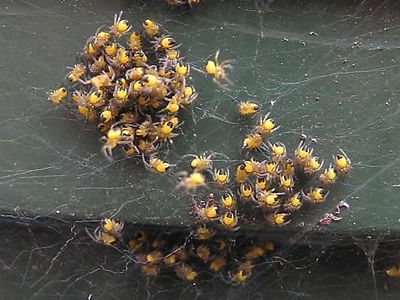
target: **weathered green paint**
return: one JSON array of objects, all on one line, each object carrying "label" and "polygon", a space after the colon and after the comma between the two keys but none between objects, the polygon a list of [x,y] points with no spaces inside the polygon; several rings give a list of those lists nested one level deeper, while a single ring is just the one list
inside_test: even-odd
[{"label": "weathered green paint", "polygon": [[200,96],[193,108],[185,112],[184,135],[177,138],[167,157],[182,167],[179,157],[187,153],[199,154],[205,151],[221,152],[230,157],[229,166],[241,158],[241,141],[255,119],[247,122],[236,115],[235,100],[252,98],[261,104],[264,114],[271,109],[270,101],[276,101],[271,114],[282,127],[270,140],[282,141],[293,151],[302,132],[318,139],[314,151],[327,160],[342,147],[351,158],[355,167],[350,175],[332,191],[328,201],[319,207],[304,211],[294,223],[315,224],[324,213],[333,211],[336,204],[344,198],[351,204],[350,212],[344,212],[342,221],[329,227],[342,232],[352,229],[384,232],[399,229],[399,186],[400,146],[398,133],[400,125],[398,94],[400,86],[399,42],[397,29],[400,24],[398,4],[353,4],[348,1],[315,1],[304,4],[287,1],[271,3],[269,12],[259,1],[208,1],[190,10],[176,10],[158,2],[147,3],[131,1],[96,1],[66,2],[42,1],[37,4],[20,1],[1,3],[0,54],[1,109],[0,116],[0,169],[1,208],[6,211],[28,212],[35,215],[71,215],[80,218],[97,218],[101,215],[117,213],[117,217],[135,222],[176,225],[188,224],[192,221],[187,213],[191,199],[175,188],[177,178],[176,173],[161,177],[147,173],[139,162],[124,160],[109,164],[99,153],[98,133],[61,107],[51,107],[45,92],[63,83],[66,66],[73,66],[86,39],[101,25],[111,23],[113,14],[122,9],[136,29],[146,17],[154,18],[179,41],[188,61],[199,69],[216,50],[221,48],[221,59],[235,59],[235,67],[230,77],[236,84],[231,92],[222,91],[200,73],[193,70],[192,77]]}]

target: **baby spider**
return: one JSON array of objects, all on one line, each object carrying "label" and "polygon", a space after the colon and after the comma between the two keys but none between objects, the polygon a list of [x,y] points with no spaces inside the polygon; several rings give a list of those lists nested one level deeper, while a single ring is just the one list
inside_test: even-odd
[{"label": "baby spider", "polygon": [[94,36],[90,39],[88,40],[92,40],[95,47],[98,48],[102,47],[107,43],[110,38],[110,33],[104,31],[100,31],[100,27],[96,32]]},{"label": "baby spider", "polygon": [[78,111],[83,118],[88,121],[92,121],[96,119],[97,117],[97,113],[94,108],[88,107],[84,105],[78,105]]},{"label": "baby spider", "polygon": [[272,144],[268,141],[268,145],[272,161],[279,162],[285,158],[286,156],[286,148],[284,144],[280,142],[279,142]]},{"label": "baby spider", "polygon": [[133,53],[133,58],[132,56],[133,62],[134,62],[136,67],[141,67],[145,66],[148,59],[147,55],[142,50],[138,50]]},{"label": "baby spider", "polygon": [[316,187],[314,188],[310,188],[306,195],[303,191],[302,193],[302,197],[306,200],[312,203],[320,203],[324,201],[329,193],[329,191],[327,191],[324,189],[320,187]]},{"label": "baby spider", "polygon": [[183,175],[178,185],[177,186],[178,188],[182,187],[186,189],[187,191],[191,190],[195,190],[199,187],[204,186],[206,183],[204,175],[199,172],[196,171],[189,175],[188,176],[187,172],[182,172],[181,174]]},{"label": "baby spider", "polygon": [[165,101],[168,102],[168,103],[165,108],[159,111],[160,112],[167,111],[172,114],[176,114],[180,109],[182,107],[183,107],[182,103],[182,99],[183,99],[179,94],[175,94],[170,98],[164,98]]},{"label": "baby spider", "polygon": [[256,190],[259,191],[263,191],[269,188],[272,184],[272,178],[270,174],[266,174],[268,175],[258,176],[257,177],[255,183]]},{"label": "baby spider", "polygon": [[351,165],[351,161],[344,151],[341,149],[339,149],[342,154],[340,154],[335,157],[334,158],[336,169],[340,174],[347,174],[350,170],[352,168]]},{"label": "baby spider", "polygon": [[122,17],[123,11],[119,11],[121,12],[117,15],[116,13],[114,16],[114,22],[112,26],[110,28],[111,34],[118,38],[130,31],[130,30],[132,27],[131,25],[130,27],[127,20],[123,20],[121,19]]},{"label": "baby spider", "polygon": [[235,273],[228,272],[228,275],[231,283],[234,285],[244,284],[249,278],[251,275],[251,270],[254,266],[251,261],[246,261],[240,265],[235,272]]},{"label": "baby spider", "polygon": [[280,165],[273,161],[267,161],[265,164],[265,173],[270,175],[272,177],[270,178],[275,178],[279,176],[280,172]]},{"label": "baby spider", "polygon": [[232,60],[226,60],[220,63],[219,63],[218,59],[220,51],[221,50],[218,50],[215,55],[214,61],[210,60],[209,60],[205,66],[205,69],[208,75],[209,74],[214,75],[213,82],[217,84],[220,87],[224,89],[228,89],[228,87],[233,85],[233,84],[227,77],[227,70],[228,70],[233,68],[231,64]]},{"label": "baby spider", "polygon": [[281,162],[282,170],[282,174],[285,175],[290,176],[294,176],[295,174],[295,167],[294,162],[290,159],[286,158]]},{"label": "baby spider", "polygon": [[113,244],[120,235],[123,229],[124,224],[113,219],[106,218],[101,221],[101,225],[97,227],[94,232],[94,235],[89,234],[91,238],[95,241],[99,243],[104,244],[109,246]]},{"label": "baby spider", "polygon": [[74,66],[67,76],[68,79],[73,83],[78,82],[80,78],[82,78],[84,77],[86,73],[86,69],[85,65],[81,64],[75,64]]},{"label": "baby spider", "polygon": [[143,23],[142,25],[144,30],[145,30],[146,34],[150,36],[151,37],[153,37],[157,35],[159,31],[159,25],[154,22],[154,21],[150,19],[146,19]]},{"label": "baby spider", "polygon": [[242,183],[246,182],[247,178],[246,165],[243,163],[237,167],[235,175],[235,179],[236,183]]},{"label": "baby spider", "polygon": [[140,253],[136,254],[136,257],[138,261],[141,265],[141,269],[142,273],[146,276],[156,276],[159,272],[159,265],[162,260],[163,254],[159,251],[153,251],[149,253]]},{"label": "baby spider", "polygon": [[59,104],[67,97],[68,93],[66,88],[63,87],[56,90],[50,92],[48,97],[49,101],[50,101],[55,104]]},{"label": "baby spider", "polygon": [[254,190],[252,186],[249,182],[248,182],[247,181],[241,184],[240,185],[239,190],[238,192],[241,198],[242,199],[246,201],[254,200]]},{"label": "baby spider", "polygon": [[122,69],[123,69],[129,64],[131,60],[131,56],[129,51],[127,51],[123,48],[118,48],[116,55],[112,58],[106,57],[107,62],[117,70]]},{"label": "baby spider", "polygon": [[192,86],[185,86],[183,90],[183,99],[182,104],[187,105],[189,105],[193,103],[193,101],[197,98],[198,94],[197,92],[196,94],[195,88]]},{"label": "baby spider", "polygon": [[150,156],[156,152],[158,150],[159,146],[154,144],[154,141],[149,141],[141,139],[138,142],[137,148],[141,151],[139,152],[146,154],[144,155]]},{"label": "baby spider", "polygon": [[184,263],[180,263],[182,264],[177,265],[175,269],[176,275],[182,279],[186,281],[187,281],[191,282],[195,280],[198,274],[197,272],[193,270],[193,268],[189,265]]},{"label": "baby spider", "polygon": [[205,244],[201,244],[195,248],[194,253],[195,255],[203,261],[203,263],[207,264],[210,258],[210,253],[211,255],[210,248]]},{"label": "baby spider", "polygon": [[259,122],[255,129],[255,131],[264,137],[272,133],[276,130],[279,129],[280,126],[276,126],[276,124],[274,120],[270,118],[269,117],[270,113],[268,113],[265,117],[261,117]]},{"label": "baby spider", "polygon": [[220,218],[220,222],[224,227],[225,228],[232,231],[235,231],[239,229],[239,226],[237,226],[238,222],[237,211],[235,210],[234,212],[229,210],[230,211],[225,212]]},{"label": "baby spider", "polygon": [[244,255],[246,261],[253,261],[263,256],[269,251],[273,251],[274,249],[274,245],[272,242],[264,241],[265,242],[260,242],[246,249],[245,253],[245,257]]},{"label": "baby spider", "polygon": [[94,91],[89,94],[87,99],[88,99],[89,104],[93,106],[94,107],[98,107],[103,106],[104,102],[103,96],[104,94],[105,93],[101,90],[96,90],[98,91]]},{"label": "baby spider", "polygon": [[102,132],[106,132],[110,129],[114,122],[117,112],[116,110],[111,107],[107,107],[103,110],[102,110],[99,116],[99,120],[98,127]]},{"label": "baby spider", "polygon": [[118,48],[118,44],[116,43],[108,43],[104,48],[104,52],[107,58],[113,58],[117,53]]},{"label": "baby spider", "polygon": [[123,145],[132,144],[132,136],[128,137],[124,134],[123,136],[123,129],[119,127],[112,127],[107,133],[107,135],[102,137],[101,139],[104,143],[104,145],[101,149],[101,151],[106,158],[110,161],[112,161],[112,150],[116,148],[119,145]]},{"label": "baby spider", "polygon": [[238,106],[238,110],[240,115],[245,117],[252,116],[257,113],[260,109],[259,105],[255,103],[248,101],[244,102],[240,102]]},{"label": "baby spider", "polygon": [[95,242],[109,246],[110,246],[116,241],[116,237],[108,233],[103,231],[100,226],[95,229],[93,236],[89,233],[88,233],[89,235]]},{"label": "baby spider", "polygon": [[175,248],[174,250],[173,248],[172,254],[170,254],[164,257],[163,260],[164,264],[167,266],[173,266],[177,264],[179,260],[179,258],[175,251],[179,248]]},{"label": "baby spider", "polygon": [[217,187],[222,187],[229,183],[229,169],[215,169],[215,170],[213,174],[214,182]]},{"label": "baby spider", "polygon": [[145,120],[139,123],[139,121],[136,125],[137,127],[136,132],[136,136],[144,138],[146,137],[150,137],[152,138],[156,133],[156,129],[155,125],[152,121],[151,117],[149,115]]},{"label": "baby spider", "polygon": [[253,174],[260,174],[264,173],[264,161],[260,162],[255,160],[252,158],[249,160],[247,160],[243,161],[243,162],[245,166],[245,170],[248,175]]},{"label": "baby spider", "polygon": [[280,213],[276,212],[277,213],[270,214],[266,214],[265,217],[267,222],[272,225],[279,226],[283,226],[288,224],[291,222],[290,215],[289,213],[285,213],[281,212]]},{"label": "baby spider", "polygon": [[173,130],[179,127],[182,123],[179,124],[179,119],[176,117],[172,117],[168,118],[163,118],[161,119],[159,125],[158,123],[156,127],[157,139],[163,142],[168,142],[172,144],[174,140],[171,140],[179,134],[174,133]]},{"label": "baby spider", "polygon": [[221,203],[224,208],[230,210],[228,209],[232,209],[235,206],[236,202],[235,198],[234,197],[231,192],[224,192],[221,197]]},{"label": "baby spider", "polygon": [[215,202],[214,194],[210,193],[207,197],[207,201],[205,207],[200,210],[201,214],[203,219],[210,221],[218,218],[219,216],[219,209]]},{"label": "baby spider", "polygon": [[93,37],[90,37],[87,42],[84,48],[84,50],[85,58],[92,59],[93,59],[97,56],[99,52],[99,48],[98,45],[94,44],[93,41]]},{"label": "baby spider", "polygon": [[302,141],[301,141],[297,147],[295,151],[295,158],[294,163],[298,165],[303,166],[308,162],[312,155],[313,151],[313,149],[312,148],[308,148],[306,144]]},{"label": "baby spider", "polygon": [[205,222],[217,220],[219,217],[219,209],[215,201],[214,194],[210,193],[207,197],[207,201],[206,201],[205,205],[204,202],[198,203],[195,198],[196,197],[192,196],[192,204],[190,214],[200,221],[205,221]]},{"label": "baby spider", "polygon": [[119,236],[123,230],[124,224],[123,222],[119,222],[113,219],[107,218],[105,218],[101,223],[101,227],[103,231],[114,236]]},{"label": "baby spider", "polygon": [[129,92],[130,91],[126,88],[122,86],[115,86],[113,94],[114,99],[119,103],[123,103],[123,102],[128,100]]},{"label": "baby spider", "polygon": [[284,205],[285,210],[289,211],[287,212],[292,212],[300,209],[303,203],[302,198],[302,194],[301,192],[297,192],[297,193],[289,197]]},{"label": "baby spider", "polygon": [[205,226],[207,225],[201,225],[195,230],[194,237],[199,240],[207,240],[214,236],[215,232],[211,229],[207,227]]},{"label": "baby spider", "polygon": [[265,144],[263,143],[263,139],[261,135],[257,133],[250,133],[244,139],[242,148],[244,148],[248,150],[262,150],[265,148]]},{"label": "baby spider", "polygon": [[141,80],[145,73],[145,71],[143,67],[135,67],[131,69],[128,69],[125,74],[125,78],[128,80],[133,81],[139,81]]},{"label": "baby spider", "polygon": [[180,44],[176,44],[176,43],[175,39],[167,35],[165,35],[158,38],[151,42],[154,46],[155,51],[174,50],[180,47]]},{"label": "baby spider", "polygon": [[290,194],[292,192],[294,185],[294,180],[293,176],[289,175],[280,175],[279,178],[279,189],[282,191]]},{"label": "baby spider", "polygon": [[389,268],[385,270],[385,272],[387,276],[392,277],[399,278],[400,276],[400,268],[397,266],[394,265]]},{"label": "baby spider", "polygon": [[224,257],[219,256],[213,259],[212,259],[209,265],[209,269],[212,271],[217,272],[221,270],[225,265],[226,264],[225,259]]},{"label": "baby spider", "polygon": [[149,263],[145,263],[141,262],[143,263],[141,266],[141,272],[146,276],[153,277],[157,276],[159,272],[159,268],[158,264]]},{"label": "baby spider", "polygon": [[259,191],[256,195],[256,200],[258,201],[259,205],[265,208],[272,209],[274,209],[280,206],[280,201],[279,196],[280,196],[284,193],[278,193],[273,189],[266,191]]},{"label": "baby spider", "polygon": [[319,160],[319,158],[314,156],[310,156],[308,160],[306,162],[304,166],[304,171],[305,175],[309,176],[313,175],[319,171],[323,165],[324,161],[325,160]]},{"label": "baby spider", "polygon": [[238,270],[236,273],[232,274],[230,274],[230,278],[231,278],[233,284],[236,285],[240,284],[244,284],[251,275],[251,272],[247,272],[243,270]]},{"label": "baby spider", "polygon": [[140,34],[136,32],[132,32],[129,37],[128,40],[128,48],[132,51],[138,51],[142,49],[141,38]]},{"label": "baby spider", "polygon": [[149,162],[146,161],[143,152],[142,155],[142,159],[144,164],[146,168],[147,169],[153,172],[160,174],[164,174],[170,169],[171,165],[168,163],[154,156],[150,156],[149,161]]},{"label": "baby spider", "polygon": [[320,175],[319,179],[322,185],[323,185],[326,187],[332,185],[337,179],[337,172],[335,168],[334,168],[332,164],[330,164],[326,170],[321,174]]},{"label": "baby spider", "polygon": [[183,157],[193,157],[193,159],[190,163],[190,164],[194,171],[200,172],[206,170],[210,170],[212,167],[212,162],[211,158],[216,154],[213,153],[207,156],[206,155],[205,153],[198,156],[193,154],[191,154],[186,155]]},{"label": "baby spider", "polygon": [[112,86],[113,85],[112,81],[113,81],[115,77],[115,73],[114,69],[110,66],[108,66],[108,71],[103,71],[102,74],[95,76],[88,80],[84,81],[81,79],[79,79],[79,82],[85,85],[91,84],[94,87],[98,90],[102,88],[107,88]]},{"label": "baby spider", "polygon": [[[97,74],[102,72],[106,68],[107,64],[105,57],[102,55],[97,58],[98,59],[94,58],[93,61],[93,62],[88,65],[89,70],[93,73],[95,73]],[[79,80],[80,76],[78,79]]]},{"label": "baby spider", "polygon": [[190,72],[190,65],[186,64],[181,63],[183,62],[178,62],[175,66],[174,68],[175,74],[177,77],[182,79],[184,85],[186,83],[185,78],[185,77],[189,76]]}]

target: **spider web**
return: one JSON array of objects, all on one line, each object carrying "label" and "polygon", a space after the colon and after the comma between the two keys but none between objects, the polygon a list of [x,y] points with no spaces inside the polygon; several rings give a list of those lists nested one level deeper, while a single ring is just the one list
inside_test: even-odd
[{"label": "spider web", "polygon": [[[0,151],[3,158],[0,173],[2,231],[0,291],[10,299],[81,299],[172,298],[179,294],[183,298],[263,298],[268,296],[290,298],[337,298],[341,296],[356,298],[395,297],[398,283],[385,278],[384,271],[388,265],[398,263],[398,240],[394,239],[399,228],[398,202],[400,145],[398,139],[400,115],[397,98],[400,85],[397,75],[400,67],[398,52],[399,5],[394,1],[338,1],[207,1],[192,8],[171,8],[161,1],[40,1],[5,1],[0,5],[1,19],[0,43],[2,43],[0,69],[2,108],[0,112]],[[263,114],[269,112],[281,127],[269,140],[283,142],[292,153],[302,133],[315,140],[314,151],[327,162],[342,147],[351,158],[354,168],[349,177],[335,187],[325,204],[300,211],[289,226],[278,229],[263,225],[241,229],[239,233],[230,236],[232,256],[240,260],[247,245],[262,239],[276,242],[277,250],[258,262],[248,283],[235,289],[225,283],[227,275],[204,270],[194,285],[178,280],[171,269],[163,271],[154,279],[143,278],[139,267],[118,247],[106,247],[94,243],[86,233],[93,231],[101,218],[112,216],[136,225],[127,225],[127,232],[143,228],[153,230],[190,248],[192,243],[191,218],[188,214],[190,200],[186,193],[175,188],[180,170],[187,169],[188,159],[181,158],[186,154],[223,153],[228,159],[219,158],[214,161],[216,167],[234,167],[244,157],[241,148],[243,138],[255,124],[256,119],[244,120],[237,115],[237,101],[250,99],[259,103]],[[173,144],[162,153],[165,159],[178,165],[167,176],[160,176],[145,172],[140,160],[124,159],[120,152],[113,163],[108,163],[100,154],[99,135],[92,124],[85,124],[74,114],[62,107],[48,105],[46,92],[65,81],[66,67],[75,63],[86,40],[99,26],[111,22],[113,14],[121,10],[136,29],[145,18],[154,18],[180,43],[186,60],[193,66],[192,79],[199,96],[195,104],[183,113],[182,131]],[[196,72],[219,48],[221,60],[232,59],[236,62],[229,78],[235,83],[231,91],[220,90],[203,73]],[[350,204],[350,209],[341,211],[342,220],[325,227],[317,225],[324,213],[332,213],[341,199]]]}]

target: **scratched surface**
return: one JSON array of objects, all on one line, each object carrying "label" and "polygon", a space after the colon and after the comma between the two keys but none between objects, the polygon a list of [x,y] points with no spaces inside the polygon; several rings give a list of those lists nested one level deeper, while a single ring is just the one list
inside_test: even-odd
[{"label": "scratched surface", "polygon": [[[72,216],[76,218],[98,218],[103,215],[114,215],[122,219],[142,223],[184,225],[193,222],[187,214],[191,199],[183,192],[176,189],[178,170],[187,162],[180,159],[185,153],[199,154],[205,151],[224,153],[229,159],[215,163],[220,166],[233,166],[242,158],[241,141],[254,120],[244,121],[237,117],[236,102],[242,99],[253,99],[262,105],[262,113],[270,112],[282,127],[271,137],[271,141],[283,141],[292,152],[302,133],[316,139],[315,152],[327,161],[342,147],[352,160],[354,168],[350,175],[332,191],[326,203],[303,212],[296,217],[290,229],[301,223],[314,226],[324,213],[333,211],[339,200],[346,200],[351,208],[344,212],[342,221],[331,225],[332,230],[345,231],[354,229],[384,232],[399,229],[400,148],[399,137],[400,118],[398,97],[400,85],[399,39],[398,35],[400,6],[394,2],[367,2],[360,4],[347,1],[313,1],[305,3],[290,1],[208,1],[190,10],[170,8],[161,2],[109,1],[43,1],[39,3],[23,1],[3,1],[0,5],[0,72],[2,108],[0,112],[0,191],[0,206],[3,212],[16,214]],[[145,171],[140,161],[118,158],[111,165],[100,154],[99,135],[92,125],[85,124],[65,108],[48,105],[46,92],[63,83],[67,68],[75,63],[86,40],[99,26],[112,22],[113,14],[121,10],[137,29],[144,18],[150,17],[155,19],[182,44],[181,51],[194,68],[202,68],[205,61],[220,49],[222,59],[236,60],[230,76],[235,85],[232,91],[222,91],[200,72],[192,71],[193,81],[199,94],[196,104],[184,113],[182,133],[164,157],[179,165],[167,176],[156,176]]]}]

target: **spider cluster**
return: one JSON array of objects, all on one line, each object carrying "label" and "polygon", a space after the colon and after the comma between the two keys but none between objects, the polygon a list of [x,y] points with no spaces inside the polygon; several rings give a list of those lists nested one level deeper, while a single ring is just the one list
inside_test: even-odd
[{"label": "spider cluster", "polygon": [[[282,142],[264,142],[265,138],[279,128],[274,120],[267,115],[260,118],[257,124],[245,138],[242,145],[247,157],[237,165],[232,179],[229,168],[213,169],[213,162],[210,156],[195,156],[191,163],[193,174],[201,172],[212,180],[203,179],[202,185],[209,183],[208,187],[212,189],[212,193],[208,194],[206,199],[192,195],[192,204],[190,214],[195,218],[197,223],[212,230],[217,227],[221,227],[231,230],[237,230],[241,222],[259,222],[263,219],[271,225],[282,226],[290,223],[292,213],[299,210],[305,202],[316,204],[325,201],[331,187],[351,169],[351,161],[342,149],[340,154],[333,156],[333,161],[322,171],[324,161],[315,155],[311,143],[301,140],[291,157],[285,146]],[[259,110],[259,106],[248,101],[240,103],[238,109],[240,116],[254,116]],[[189,191],[195,191],[192,186],[188,186],[181,182]],[[308,187],[313,180],[317,182],[312,187]],[[254,159],[256,153],[261,159]]]},{"label": "spider cluster", "polygon": [[[343,151],[334,157],[332,162],[323,170],[324,161],[314,154],[311,142],[303,138],[291,156],[282,142],[272,142],[265,140],[280,127],[268,114],[260,118],[243,140],[242,147],[246,155],[232,171],[230,167],[216,168],[213,160],[217,153],[185,156],[191,158],[189,166],[190,172],[182,172],[178,186],[190,193],[192,203],[190,213],[196,220],[193,238],[181,245],[172,238],[168,239],[139,231],[135,237],[122,237],[123,224],[111,219],[104,219],[91,236],[96,242],[113,247],[122,247],[146,276],[155,276],[163,269],[171,269],[183,280],[191,282],[198,277],[198,265],[213,272],[224,272],[224,278],[235,284],[243,283],[248,279],[255,264],[274,248],[272,243],[265,241],[260,241],[244,246],[239,255],[233,259],[231,255],[235,242],[217,236],[218,228],[237,231],[240,224],[266,222],[271,225],[282,226],[291,222],[291,214],[300,209],[304,202],[319,203],[325,201],[331,187],[351,169],[351,161]],[[189,81],[190,66],[180,57],[179,46],[173,37],[161,33],[159,25],[150,19],[143,21],[141,32],[134,32],[126,20],[122,20],[122,11],[107,30],[99,30],[87,40],[80,63],[75,65],[67,76],[71,84],[70,88],[62,87],[49,93],[49,100],[55,104],[63,103],[68,97],[73,106],[83,119],[96,122],[99,130],[104,134],[102,152],[111,160],[114,149],[121,147],[126,156],[140,156],[146,168],[158,174],[165,174],[172,165],[156,156],[160,149],[172,141],[180,124],[178,113],[194,101],[198,95]],[[219,50],[213,59],[205,64],[205,71],[219,87],[226,89],[232,84],[227,75],[227,71],[232,69],[231,61],[218,62]],[[262,111],[260,105],[251,101],[243,101],[238,104],[238,114],[244,118],[254,117]],[[194,194],[203,187],[211,191],[204,197]],[[318,183],[308,187],[311,182]],[[185,1],[169,1],[175,3]]]},{"label": "spider cluster", "polygon": [[115,220],[106,218],[102,220],[99,226],[95,229],[93,239],[98,243],[113,247],[124,253],[125,258],[136,266],[145,277],[153,278],[161,273],[174,273],[181,279],[188,282],[193,282],[207,277],[207,274],[220,274],[222,279],[228,283],[235,285],[244,283],[249,279],[256,265],[269,260],[275,249],[275,245],[271,241],[255,239],[250,242],[233,237],[221,236],[204,226],[198,226],[194,229],[194,233],[184,240],[181,234],[159,232],[155,229],[151,230],[139,229],[122,231],[122,224]]},{"label": "spider cluster", "polygon": [[178,116],[179,112],[194,101],[198,94],[188,80],[190,68],[180,56],[179,46],[174,38],[162,33],[158,24],[149,19],[144,21],[140,32],[133,31],[127,20],[122,19],[122,12],[114,17],[114,23],[105,30],[100,29],[87,40],[80,63],[75,65],[67,76],[71,84],[70,88],[62,87],[49,93],[49,100],[55,104],[60,104],[68,97],[73,107],[84,120],[96,122],[99,129],[104,135],[101,139],[103,143],[102,152],[107,158],[112,159],[112,152],[118,147],[122,148],[126,156],[141,156],[147,168],[158,173],[165,173],[170,166],[155,155],[165,144],[172,143],[173,138],[177,136],[176,131],[180,124]]}]

